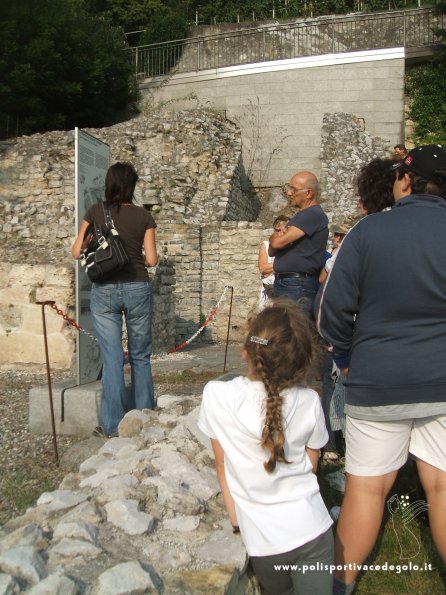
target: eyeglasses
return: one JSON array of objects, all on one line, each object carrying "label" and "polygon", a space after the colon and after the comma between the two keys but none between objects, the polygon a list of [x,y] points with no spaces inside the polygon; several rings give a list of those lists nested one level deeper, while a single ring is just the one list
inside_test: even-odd
[{"label": "eyeglasses", "polygon": [[295,195],[303,191],[308,191],[311,189],[307,188],[301,188],[299,189],[289,184],[285,184],[282,188],[282,192],[287,195]]}]

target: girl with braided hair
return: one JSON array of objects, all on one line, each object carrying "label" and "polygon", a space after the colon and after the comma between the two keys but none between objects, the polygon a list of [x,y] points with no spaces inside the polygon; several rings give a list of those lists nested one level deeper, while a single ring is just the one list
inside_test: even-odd
[{"label": "girl with braided hair", "polygon": [[305,377],[318,350],[311,323],[295,302],[281,298],[274,301],[249,322],[249,328],[242,355],[247,365],[247,376],[240,376],[227,381],[215,380],[205,386],[198,424],[200,428],[211,440],[216,462],[217,476],[233,530],[240,533],[264,595],[312,594],[329,595],[332,589],[332,578],[329,567],[333,559],[332,521],[322,499],[315,474],[321,449],[329,439],[318,394],[305,386]]}]

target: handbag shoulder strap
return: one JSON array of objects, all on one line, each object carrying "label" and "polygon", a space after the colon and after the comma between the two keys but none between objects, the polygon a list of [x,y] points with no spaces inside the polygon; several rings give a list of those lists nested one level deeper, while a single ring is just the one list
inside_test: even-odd
[{"label": "handbag shoulder strap", "polygon": [[105,222],[107,230],[106,229],[107,234],[107,236],[110,231],[112,236],[119,236],[119,234],[114,224],[111,214],[109,210],[105,208],[104,203],[105,202],[102,202],[102,206],[104,217]]},{"label": "handbag shoulder strap", "polygon": [[107,231],[114,230],[115,230],[116,233],[113,235],[117,235],[117,232],[109,209],[105,209],[104,202],[102,202],[102,206],[104,217],[105,222],[107,229]]}]

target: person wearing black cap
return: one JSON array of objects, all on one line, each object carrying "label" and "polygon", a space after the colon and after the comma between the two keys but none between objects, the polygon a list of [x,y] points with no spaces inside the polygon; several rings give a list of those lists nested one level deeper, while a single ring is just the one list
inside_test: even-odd
[{"label": "person wearing black cap", "polygon": [[407,147],[406,149],[405,145],[400,143],[394,146],[394,154],[396,158],[400,159],[404,159],[408,154]]},{"label": "person wearing black cap", "polygon": [[372,214],[360,221],[347,235],[325,287],[318,316],[319,331],[333,346],[335,363],[346,372],[346,488],[337,529],[335,563],[344,569],[335,572],[334,594],[353,593],[358,564],[362,564],[372,550],[379,532],[386,500],[400,467],[404,465],[409,453],[415,458],[420,479],[426,494],[432,536],[441,557],[446,563],[446,368],[444,361],[446,350],[446,269],[445,248],[446,212],[446,151],[439,145],[426,145],[414,149],[402,160],[390,166],[395,172],[394,191],[396,204],[389,212]]}]

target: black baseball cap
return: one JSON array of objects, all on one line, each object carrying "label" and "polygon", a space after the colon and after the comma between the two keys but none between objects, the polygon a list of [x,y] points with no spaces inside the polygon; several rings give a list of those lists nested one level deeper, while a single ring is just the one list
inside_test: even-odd
[{"label": "black baseball cap", "polygon": [[391,169],[395,170],[403,166],[404,166],[410,171],[426,180],[430,180],[436,170],[446,170],[446,152],[441,145],[433,144],[416,147],[417,148],[412,149],[404,159],[394,164]]}]

